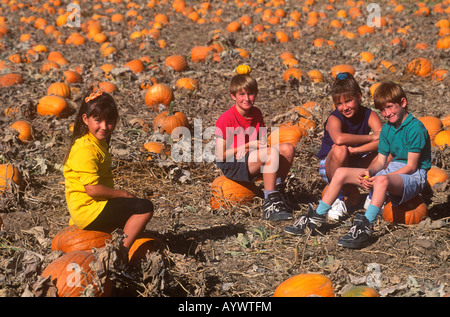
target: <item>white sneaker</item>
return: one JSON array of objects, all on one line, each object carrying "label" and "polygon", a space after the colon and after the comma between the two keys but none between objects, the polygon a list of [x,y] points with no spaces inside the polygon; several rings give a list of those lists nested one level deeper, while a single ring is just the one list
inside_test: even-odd
[{"label": "white sneaker", "polygon": [[[366,211],[371,202],[371,197],[370,199],[368,194],[367,196],[364,204],[364,208]],[[383,210],[386,204],[386,202],[384,202],[380,210],[380,212]]]},{"label": "white sneaker", "polygon": [[343,217],[347,214],[347,210],[346,206],[344,202],[338,198],[337,198],[332,205],[330,210],[328,211],[327,216],[328,221],[333,222],[337,222]]}]

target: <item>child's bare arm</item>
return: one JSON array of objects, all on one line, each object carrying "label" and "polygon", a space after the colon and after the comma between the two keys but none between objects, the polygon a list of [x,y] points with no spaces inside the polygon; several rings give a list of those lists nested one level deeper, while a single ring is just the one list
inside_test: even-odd
[{"label": "child's bare arm", "polygon": [[390,173],[393,174],[410,174],[414,173],[417,169],[419,165],[420,152],[408,152],[408,156],[406,165],[398,170],[394,172]]},{"label": "child's bare arm", "polygon": [[365,144],[374,141],[378,141],[378,135],[373,134],[367,135],[359,135],[347,133],[342,132],[342,124],[340,120],[334,116],[330,116],[328,120],[326,128],[330,135],[333,141],[337,145],[344,145],[351,146],[357,144]]},{"label": "child's bare arm", "polygon": [[87,194],[96,200],[106,200],[114,198],[134,198],[135,196],[129,192],[125,190],[121,190],[112,188],[99,184],[95,185],[88,185],[84,186]]}]

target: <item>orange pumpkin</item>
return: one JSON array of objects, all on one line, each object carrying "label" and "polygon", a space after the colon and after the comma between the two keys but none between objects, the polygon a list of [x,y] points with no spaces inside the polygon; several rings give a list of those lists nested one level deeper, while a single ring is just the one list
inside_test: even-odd
[{"label": "orange pumpkin", "polygon": [[65,98],[70,98],[71,96],[71,91],[69,85],[63,82],[55,82],[57,83],[53,83],[48,87],[47,91],[47,95],[54,95],[59,96]]},{"label": "orange pumpkin", "polygon": [[301,82],[305,79],[309,78],[308,74],[304,71],[300,69],[296,68],[288,68],[283,74],[282,76],[284,81],[288,82],[290,79],[292,77],[296,79],[300,82]]},{"label": "orange pumpkin", "polygon": [[431,140],[431,144],[435,146],[435,142],[434,142],[436,134],[440,131],[442,127],[442,123],[440,119],[436,117],[432,116],[423,116],[425,117],[420,117],[419,119],[424,125],[427,130]]},{"label": "orange pumpkin", "polygon": [[67,71],[64,71],[64,79],[65,79],[67,83],[81,83],[82,81],[82,76],[77,72],[69,70],[65,70]]},{"label": "orange pumpkin", "polygon": [[209,54],[212,53],[213,48],[209,46],[196,46],[191,49],[191,58],[192,62],[205,62]]},{"label": "orange pumpkin", "polygon": [[400,206],[393,207],[391,202],[387,202],[383,210],[382,215],[383,219],[388,222],[392,224],[393,223],[411,225],[417,224],[423,220],[427,216],[428,210],[423,198],[419,195],[412,199],[399,205]]},{"label": "orange pumpkin", "polygon": [[339,73],[347,72],[354,76],[355,74],[355,69],[353,66],[345,64],[339,64],[341,65],[337,65],[331,68],[331,74],[334,79]]},{"label": "orange pumpkin", "polygon": [[213,209],[218,209],[221,207],[227,208],[235,206],[241,204],[247,204],[253,201],[254,197],[256,197],[258,192],[258,188],[252,183],[241,182],[237,182],[233,181],[223,175],[216,178],[212,183],[210,188],[211,192],[210,204]]},{"label": "orange pumpkin", "polygon": [[33,140],[33,133],[32,128],[29,122],[21,120],[14,122],[10,127],[18,131],[20,133],[19,134],[18,138],[23,142],[28,142],[32,140]]},{"label": "orange pumpkin", "polygon": [[161,142],[154,141],[156,142],[148,142],[144,144],[144,148],[149,152],[154,153],[158,153],[156,154],[162,153],[165,147],[165,145]]},{"label": "orange pumpkin", "polygon": [[0,164],[0,192],[7,191],[11,188],[12,183],[14,183],[19,186],[19,189],[23,189],[22,176],[18,168],[11,164]]},{"label": "orange pumpkin", "polygon": [[308,273],[304,274],[300,274],[292,277],[288,279],[283,282],[276,288],[273,297],[308,297],[312,296],[319,297],[335,297],[334,288],[330,279],[323,275],[315,273]]},{"label": "orange pumpkin", "polygon": [[66,116],[66,115],[68,108],[66,100],[64,98],[57,96],[43,96],[39,101],[37,107],[37,112],[42,115],[44,116],[49,115],[53,115],[57,117],[62,117]]},{"label": "orange pumpkin", "polygon": [[145,96],[145,103],[148,107],[153,108],[156,112],[158,109],[158,105],[161,104],[168,106],[171,102],[173,99],[173,95],[172,91],[170,87],[164,84],[155,84],[148,89]]},{"label": "orange pumpkin", "polygon": [[129,68],[132,72],[136,74],[141,72],[145,70],[145,67],[142,61],[138,59],[134,59],[126,63],[124,66]]},{"label": "orange pumpkin", "polygon": [[176,86],[178,89],[183,88],[190,90],[194,90],[198,88],[198,84],[196,80],[192,78],[186,78],[188,77],[177,79]]},{"label": "orange pumpkin", "polygon": [[114,83],[108,82],[99,82],[98,85],[98,89],[100,89],[105,92],[111,94],[117,90],[118,90],[118,88]]},{"label": "orange pumpkin", "polygon": [[440,118],[441,122],[444,127],[449,127],[450,125],[450,114],[446,115]]},{"label": "orange pumpkin", "polygon": [[184,70],[186,69],[188,65],[185,57],[181,55],[171,55],[165,59],[165,65],[170,67],[175,71],[179,72]]},{"label": "orange pumpkin", "polygon": [[147,251],[152,252],[161,251],[164,246],[163,242],[152,234],[147,232],[144,232],[139,235],[133,243],[130,248],[128,254],[129,262],[132,263],[144,258]]},{"label": "orange pumpkin", "polygon": [[431,78],[432,80],[441,81],[448,77],[448,70],[440,68],[437,68],[433,70],[431,74]]},{"label": "orange pumpkin", "polygon": [[418,76],[424,77],[429,76],[431,72],[433,67],[431,61],[425,58],[419,57],[420,58],[413,59],[407,66],[407,71],[414,74]]},{"label": "orange pumpkin", "polygon": [[342,294],[342,297],[380,297],[380,294],[374,288],[364,285],[358,285],[360,286],[355,286],[346,291]]},{"label": "orange pumpkin", "polygon": [[111,295],[112,288],[105,285],[102,291],[94,282],[95,273],[88,265],[96,259],[93,253],[84,251],[75,251],[63,255],[52,262],[44,269],[41,275],[46,278],[50,276],[52,281],[57,289],[57,295],[60,297],[80,297],[87,286],[92,285],[94,286],[94,297],[106,297]]},{"label": "orange pumpkin", "polygon": [[[349,207],[353,208],[357,206],[360,200],[361,195],[359,190],[357,186],[350,184],[345,184],[343,187],[344,199],[344,203]],[[322,198],[323,198],[328,187],[328,185],[326,185],[322,192]]]},{"label": "orange pumpkin", "polygon": [[435,135],[434,142],[435,144],[442,149],[446,148],[444,147],[446,146],[450,146],[450,130],[444,130],[439,132]]},{"label": "orange pumpkin", "polygon": [[14,85],[23,83],[23,78],[21,75],[13,73],[10,73],[6,74],[0,75],[0,87],[8,87]]},{"label": "orange pumpkin", "polygon": [[161,133],[171,134],[174,129],[178,127],[189,127],[189,123],[187,118],[182,112],[173,110],[174,106],[174,102],[172,102],[169,107],[169,110],[162,112],[155,117],[153,121],[153,127],[154,131],[157,131]]},{"label": "orange pumpkin", "polygon": [[289,143],[295,146],[299,142],[302,137],[307,135],[305,129],[299,126],[292,125],[294,126],[282,126],[275,128],[269,136],[267,141],[270,146],[273,146],[278,144]]},{"label": "orange pumpkin", "polygon": [[436,166],[431,166],[430,170],[427,173],[427,181],[429,185],[433,188],[434,185],[437,184],[445,183],[448,179],[448,175],[447,175],[446,171]]},{"label": "orange pumpkin", "polygon": [[61,251],[65,253],[76,251],[90,251],[94,248],[101,248],[105,246],[105,241],[111,239],[111,234],[97,231],[85,230],[79,228],[75,225],[71,225],[63,229],[56,234],[52,241],[52,251]]}]

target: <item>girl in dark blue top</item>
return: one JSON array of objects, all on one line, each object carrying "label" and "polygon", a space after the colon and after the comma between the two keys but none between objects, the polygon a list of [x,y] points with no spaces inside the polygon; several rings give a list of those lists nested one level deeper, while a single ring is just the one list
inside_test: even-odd
[{"label": "girl in dark blue top", "polygon": [[[378,139],[382,126],[381,121],[377,113],[361,105],[362,93],[360,88],[353,76],[349,73],[339,73],[331,88],[330,94],[336,108],[330,115],[324,125],[324,134],[321,148],[317,156],[320,160],[319,172],[322,178],[329,184],[337,168],[342,167],[367,167],[377,155]],[[333,203],[331,212],[328,213],[328,219],[332,221],[338,221],[340,217],[344,216],[347,210],[343,201],[344,199],[342,192],[338,199]]]}]

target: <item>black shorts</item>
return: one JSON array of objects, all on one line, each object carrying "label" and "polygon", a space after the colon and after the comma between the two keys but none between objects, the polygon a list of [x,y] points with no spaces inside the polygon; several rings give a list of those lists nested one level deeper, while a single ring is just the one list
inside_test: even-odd
[{"label": "black shorts", "polygon": [[153,212],[153,204],[150,200],[137,198],[116,198],[109,200],[100,214],[89,225],[84,228],[86,230],[98,231],[111,233],[118,228],[122,230],[130,217],[136,214],[143,214]]},{"label": "black shorts", "polygon": [[245,157],[239,160],[235,158],[231,161],[227,161],[223,162],[217,161],[216,163],[218,167],[228,179],[235,181],[248,182],[253,182],[261,176],[262,174],[255,175],[251,175],[248,168],[248,163],[250,151],[245,156]]}]

